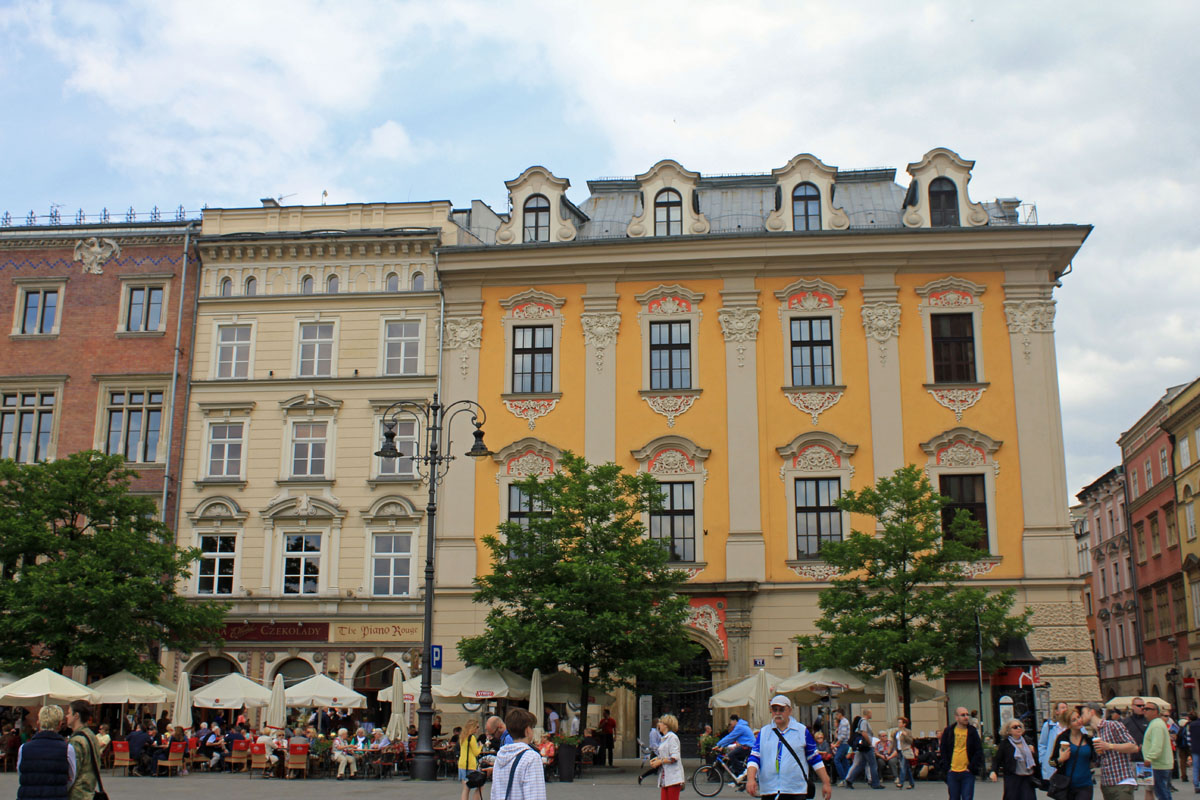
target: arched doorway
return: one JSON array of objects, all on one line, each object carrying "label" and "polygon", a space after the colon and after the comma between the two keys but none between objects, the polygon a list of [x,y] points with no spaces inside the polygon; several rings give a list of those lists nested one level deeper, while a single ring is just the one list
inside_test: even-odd
[{"label": "arched doorway", "polygon": [[189,673],[191,691],[195,691],[229,674],[236,673],[240,675],[241,671],[233,661],[225,657],[217,656],[206,658],[195,665]]},{"label": "arched doorway", "polygon": [[274,675],[282,675],[285,689],[315,675],[315,668],[305,660],[298,658],[291,658],[281,663],[274,671]]},{"label": "arched doorway", "polygon": [[675,715],[679,721],[678,735],[680,739],[682,755],[690,758],[699,756],[698,743],[704,727],[712,719],[708,705],[712,693],[712,674],[710,661],[712,657],[703,647],[697,645],[695,654],[692,659],[680,665],[677,680],[659,683],[638,682],[637,689],[638,696],[648,694],[653,697],[653,719],[667,713]]},{"label": "arched doorway", "polygon": [[362,720],[373,723],[376,727],[382,727],[387,724],[391,711],[391,704],[378,701],[378,694],[380,690],[391,686],[393,679],[393,671],[399,667],[392,660],[385,658],[374,658],[364,663],[356,672],[353,686],[354,690],[367,697],[367,706],[363,711]]}]

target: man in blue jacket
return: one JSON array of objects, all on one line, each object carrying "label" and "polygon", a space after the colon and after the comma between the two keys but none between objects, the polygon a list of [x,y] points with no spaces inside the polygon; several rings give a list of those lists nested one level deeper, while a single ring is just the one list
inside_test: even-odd
[{"label": "man in blue jacket", "polygon": [[776,695],[770,702],[773,724],[764,726],[760,731],[750,756],[747,768],[747,791],[750,796],[775,796],[776,800],[803,800],[814,775],[821,780],[823,800],[832,800],[832,785],[812,733],[802,724],[791,718],[792,708],[791,700],[783,695]]},{"label": "man in blue jacket", "polygon": [[730,731],[717,742],[717,747],[728,747],[727,760],[732,771],[736,774],[743,772],[744,762],[750,753],[755,742],[755,736],[748,723],[737,715],[732,715],[730,721],[734,724]]}]

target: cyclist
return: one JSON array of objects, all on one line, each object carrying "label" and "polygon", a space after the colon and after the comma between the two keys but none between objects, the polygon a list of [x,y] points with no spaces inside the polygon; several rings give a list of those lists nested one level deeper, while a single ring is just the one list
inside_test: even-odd
[{"label": "cyclist", "polygon": [[730,719],[732,726],[729,732],[717,742],[716,748],[727,748],[727,759],[730,770],[736,774],[739,782],[743,779],[745,771],[745,763],[756,741],[755,735],[748,723],[737,715],[732,715]]}]

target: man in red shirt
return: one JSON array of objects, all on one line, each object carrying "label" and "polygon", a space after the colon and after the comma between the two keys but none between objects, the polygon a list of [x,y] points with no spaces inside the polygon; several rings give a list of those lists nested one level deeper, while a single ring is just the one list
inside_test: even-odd
[{"label": "man in red shirt", "polygon": [[601,746],[599,757],[599,764],[613,766],[615,735],[617,727],[615,719],[610,716],[608,709],[603,709],[601,719],[599,723]]}]

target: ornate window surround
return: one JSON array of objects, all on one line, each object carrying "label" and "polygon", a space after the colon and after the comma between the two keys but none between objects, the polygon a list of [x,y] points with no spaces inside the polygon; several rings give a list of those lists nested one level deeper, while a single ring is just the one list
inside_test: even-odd
[{"label": "ornate window surround", "polygon": [[806,153],[794,156],[786,165],[772,170],[772,176],[776,179],[779,207],[767,216],[765,225],[768,231],[794,231],[794,221],[792,212],[794,191],[801,183],[810,183],[816,188],[820,196],[822,230],[843,230],[849,228],[849,219],[843,208],[833,206],[834,187],[836,182],[837,168],[826,165],[813,155]]},{"label": "ornate window surround", "polygon": [[921,160],[907,165],[907,172],[912,176],[916,190],[911,190],[905,201],[903,220],[904,225],[911,228],[931,228],[929,188],[935,178],[944,177],[956,184],[959,209],[959,224],[962,228],[988,225],[988,213],[981,204],[969,201],[968,185],[975,162],[962,159],[959,155],[946,148],[935,148],[926,153]]},{"label": "ornate window surround", "polygon": [[[167,441],[168,422],[174,412],[174,399],[170,393],[170,373],[154,374],[106,375],[98,378],[98,385],[93,448],[102,452],[107,452],[108,413],[112,408],[109,404],[109,393],[118,390],[152,392],[162,392],[161,423],[155,460],[142,462],[126,462],[131,465],[137,464],[139,468],[165,465],[168,453],[171,449],[171,443]],[[56,397],[56,411],[63,408],[61,391]]]},{"label": "ornate window surround", "polygon": [[[338,367],[340,343],[340,316],[323,316],[321,311],[317,311],[310,315],[296,317],[293,323],[294,337],[292,377],[299,379],[324,379],[335,378],[339,376]],[[328,376],[302,376],[300,372],[302,343],[301,336],[301,326],[307,324],[327,324],[333,324],[333,332],[330,365],[330,372]]]},{"label": "ornate window surround", "polygon": [[640,213],[636,212],[627,228],[627,234],[633,238],[648,237],[653,238],[655,234],[655,199],[663,189],[673,189],[681,194],[682,206],[682,235],[699,235],[709,233],[710,222],[699,210],[697,191],[700,174],[686,169],[673,159],[665,159],[658,162],[646,172],[636,176],[641,191]]},{"label": "ornate window surround", "polygon": [[[333,484],[334,476],[337,431],[336,424],[342,401],[319,394],[310,388],[307,393],[294,396],[280,402],[284,425],[281,446],[280,476],[276,484]],[[291,473],[292,463],[292,441],[295,422],[327,422],[325,469],[324,476],[293,477]]]},{"label": "ornate window surround", "polygon": [[[841,398],[846,388],[842,382],[842,326],[844,310],[840,302],[847,291],[821,279],[798,279],[774,294],[779,301],[778,312],[782,331],[784,380],[782,391],[791,404],[803,413],[810,414],[815,427],[818,423],[820,414],[837,403]],[[793,319],[827,317],[831,317],[835,384],[821,387],[792,386],[791,335],[790,323]]]},{"label": "ornate window surround", "polygon": [[[690,290],[678,284],[660,285],[634,297],[643,308],[637,313],[641,337],[642,387],[639,394],[655,412],[667,417],[669,427],[674,427],[675,419],[691,408],[701,391],[698,385],[700,363],[698,346],[702,313],[698,306],[704,295]],[[686,321],[690,323],[690,345],[692,386],[684,389],[668,389],[658,390],[650,388],[650,323],[655,322],[675,322]]]},{"label": "ornate window surround", "polygon": [[526,200],[535,195],[543,195],[550,203],[550,220],[549,243],[571,241],[576,238],[577,230],[572,213],[563,213],[567,201],[565,195],[570,183],[569,179],[559,178],[542,166],[536,165],[528,168],[516,178],[504,183],[509,192],[509,203],[511,210],[508,220],[502,223],[496,233],[496,243],[503,245],[523,243],[524,213]]},{"label": "ornate window surround", "polygon": [[[218,495],[201,499],[198,503],[187,515],[191,530],[191,540],[185,546],[199,548],[202,535],[231,535],[235,537],[233,588],[231,595],[221,595],[221,597],[231,597],[243,596],[247,593],[242,581],[243,547],[245,540],[244,524],[248,515],[233,499],[227,496]],[[198,592],[199,570],[195,569],[188,583],[190,593],[194,596],[200,597]]]},{"label": "ornate window surround", "polygon": [[346,515],[336,497],[326,492],[321,496],[311,496],[305,493],[293,496],[284,494],[273,499],[261,513],[264,521],[264,581],[272,597],[283,598],[283,567],[285,536],[290,533],[318,533],[322,535],[322,544],[320,557],[318,591],[316,595],[289,595],[288,598],[321,597],[336,597],[338,593],[336,579],[339,562],[343,522]]},{"label": "ornate window surround", "polygon": [[[227,380],[246,381],[255,379],[255,361],[257,345],[257,317],[245,318],[236,313],[230,315],[211,318],[209,323],[211,330],[209,380]],[[247,378],[218,378],[218,354],[220,346],[220,328],[234,326],[249,325],[251,329],[247,370]],[[297,349],[297,373],[298,371],[298,347]]]},{"label": "ornate window surround", "polygon": [[960,426],[945,431],[920,444],[921,449],[929,456],[925,468],[925,472],[933,486],[934,491],[938,491],[940,476],[944,474],[983,474],[987,506],[988,542],[989,554],[999,555],[997,538],[996,507],[997,497],[995,481],[1001,467],[995,459],[995,454],[1003,443],[971,428]]},{"label": "ornate window surround", "polygon": [[499,466],[495,479],[498,486],[499,520],[503,522],[509,520],[509,487],[514,483],[532,476],[547,477],[555,473],[562,454],[561,449],[534,437],[526,437],[512,443],[493,454],[493,458]]},{"label": "ornate window surround", "polygon": [[[704,464],[711,454],[711,450],[703,448],[686,437],[670,434],[655,438],[642,447],[630,452],[639,464],[638,472],[652,475],[662,483],[691,481],[693,486],[695,543],[695,560],[684,567],[692,580],[708,566],[704,556],[705,529],[704,524],[704,490],[709,474]],[[649,516],[645,515],[642,521],[649,527]]]},{"label": "ornate window surround", "polygon": [[377,500],[366,510],[361,512],[364,522],[365,543],[364,548],[363,582],[358,593],[362,597],[377,597],[374,593],[374,550],[373,543],[375,534],[407,534],[411,536],[411,560],[408,594],[403,596],[389,595],[379,595],[378,600],[408,601],[421,596],[421,582],[418,578],[418,571],[414,568],[418,563],[421,544],[421,524],[423,510],[417,510],[409,499],[398,495],[388,495]]},{"label": "ornate window surround", "polygon": [[[370,477],[367,482],[373,489],[382,486],[408,485],[411,489],[426,482],[415,468],[411,478],[379,474],[379,458],[374,455],[375,448],[371,446],[369,455],[370,461],[368,472]],[[384,413],[397,401],[394,399],[371,399],[369,402],[372,409],[372,432],[376,437],[383,428]],[[420,419],[406,414],[399,419],[416,419],[418,448],[426,432],[422,429]],[[427,401],[421,397],[402,398],[409,402],[422,405]],[[410,500],[393,496],[392,500],[403,499],[405,503],[411,504]]]},{"label": "ornate window surround", "polygon": [[[536,418],[552,412],[561,398],[560,377],[563,316],[561,309],[566,299],[531,288],[499,301],[506,312],[502,319],[504,330],[504,390],[501,398],[508,410],[517,417],[527,420],[530,430],[534,430]],[[512,386],[512,355],[514,343],[514,329],[528,324],[550,325],[553,329],[552,391],[547,393],[514,393]]]},{"label": "ornate window surround", "polygon": [[[129,338],[163,336],[167,329],[170,305],[171,285],[175,275],[170,272],[156,273],[128,274],[118,276],[121,285],[119,307],[115,332],[118,337]],[[126,327],[130,298],[130,291],[135,288],[159,288],[163,290],[162,306],[159,318],[159,324],[156,329],[147,331],[129,331]]]},{"label": "ornate window surround", "polygon": [[[47,339],[57,337],[60,331],[65,305],[65,295],[69,276],[45,276],[12,278],[16,287],[10,339]],[[25,309],[25,299],[28,291],[57,290],[55,319],[51,331],[44,333],[21,333]]]},{"label": "ornate window surround", "polygon": [[[197,466],[197,476],[193,484],[199,488],[207,486],[234,486],[242,490],[246,484],[247,456],[253,410],[256,404],[253,400],[247,401],[203,402],[196,403],[203,419],[203,433],[202,448],[199,454]],[[238,423],[243,424],[242,441],[242,455],[239,476],[213,478],[208,476],[210,433],[212,425]]]},{"label": "ornate window surround", "polygon": [[[795,483],[797,478],[838,478],[843,491],[850,488],[855,469],[850,461],[858,446],[845,442],[833,434],[821,431],[810,431],[797,436],[787,444],[775,449],[784,462],[780,465],[779,475],[785,486],[785,495],[787,499],[788,539],[787,565],[802,576],[817,578],[818,574],[811,571],[814,566],[820,571],[823,565],[816,559],[800,558],[797,551],[795,510],[796,506]],[[843,537],[850,532],[850,514],[842,511],[842,525]]]},{"label": "ornate window surround", "polygon": [[[926,371],[926,383],[924,387],[938,403],[954,412],[957,420],[961,420],[963,411],[977,403],[989,385],[986,378],[982,329],[982,315],[984,307],[979,298],[985,292],[987,287],[957,276],[948,276],[927,283],[915,289],[921,299],[919,310],[922,324]],[[935,383],[932,341],[932,315],[943,311],[954,313],[970,313],[972,317],[976,381],[968,383]]]}]

